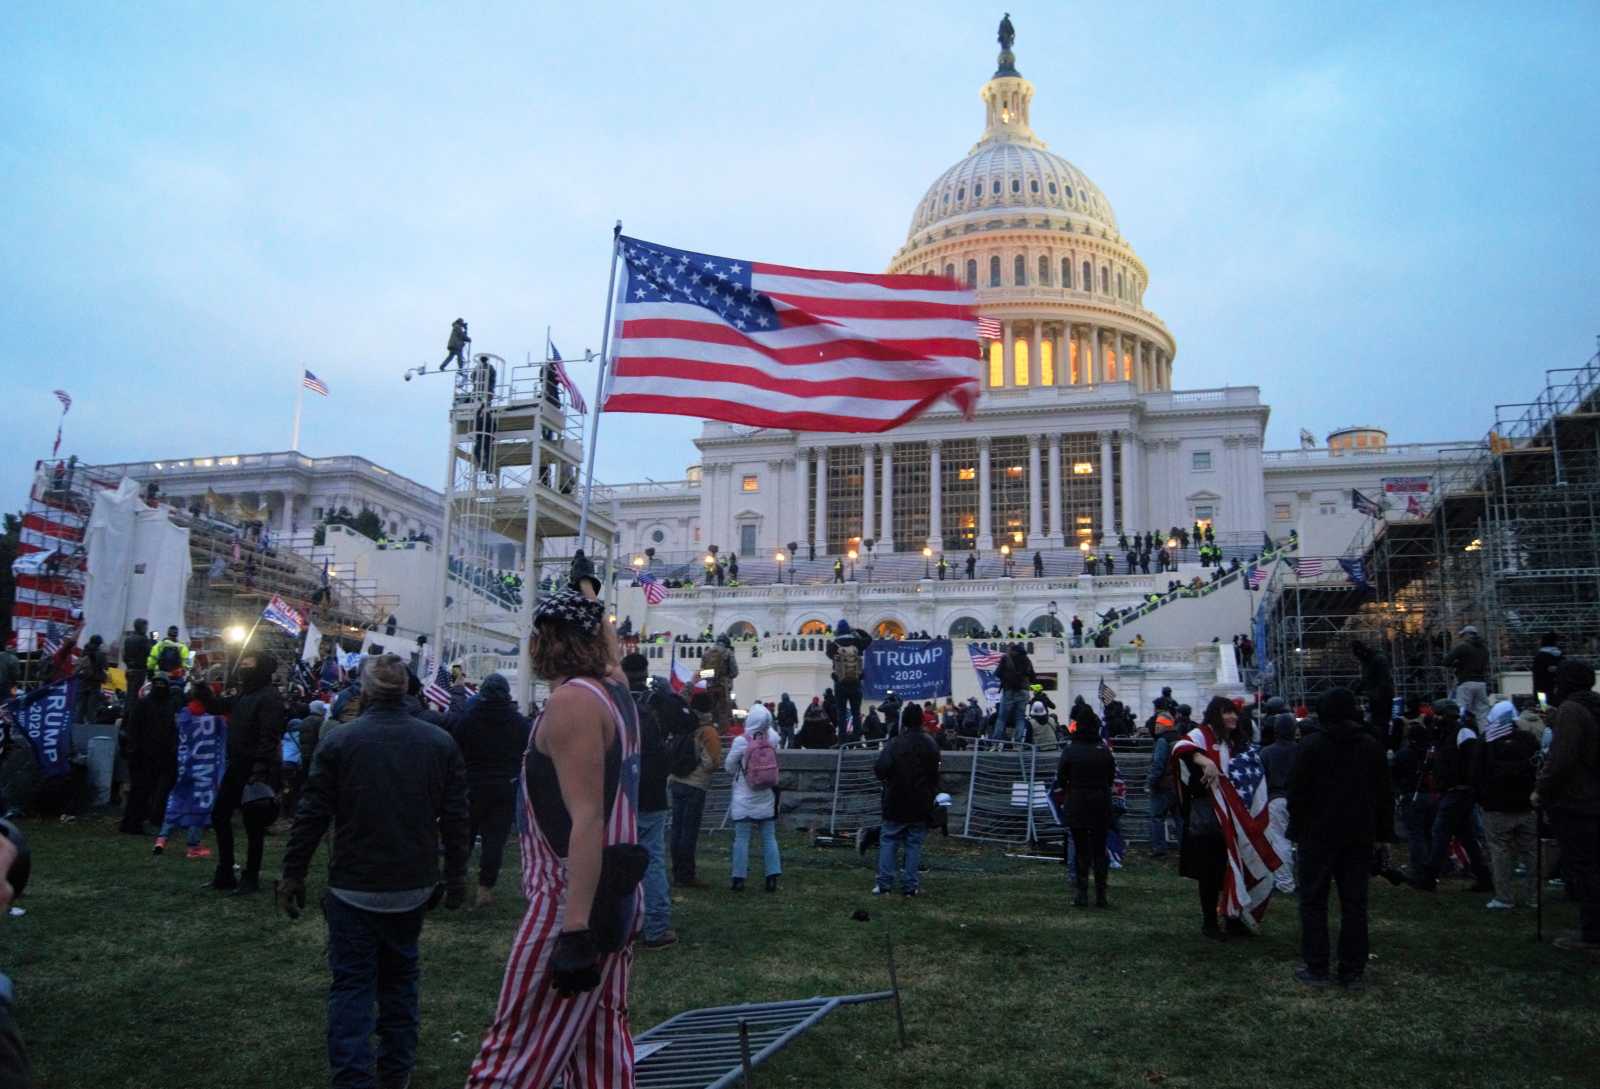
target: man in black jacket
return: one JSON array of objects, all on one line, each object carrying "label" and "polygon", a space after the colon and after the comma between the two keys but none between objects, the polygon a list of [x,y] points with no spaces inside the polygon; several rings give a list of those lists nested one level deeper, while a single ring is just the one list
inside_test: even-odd
[{"label": "man in black jacket", "polygon": [[919,867],[921,848],[939,789],[941,758],[937,744],[922,729],[923,719],[920,707],[913,702],[904,705],[898,735],[881,750],[874,767],[875,775],[884,786],[881,807],[882,820],[876,883],[872,895],[884,895],[894,892],[897,848],[904,845],[904,863],[900,873],[901,892],[908,897],[920,895]]},{"label": "man in black jacket", "polygon": [[142,618],[134,619],[132,632],[125,637],[122,650],[122,662],[126,675],[126,692],[129,705],[138,697],[147,677],[147,660],[154,643],[148,632],[148,621]]},{"label": "man in black jacket", "polygon": [[[530,726],[512,699],[507,680],[497,672],[486,676],[475,699],[469,704],[451,731],[461,752],[465,767],[469,814],[469,844],[481,837],[475,908],[491,905],[509,831],[513,825],[518,794],[517,783]],[[409,709],[410,696],[404,705],[412,717],[421,718]]]},{"label": "man in black jacket", "polygon": [[[370,1037],[378,1032],[377,1087],[399,1089],[409,1084],[420,1026],[418,941],[425,910],[443,894],[446,908],[458,908],[464,900],[469,843],[465,765],[458,747],[442,729],[405,714],[402,705],[407,685],[407,667],[401,658],[388,654],[367,659],[362,671],[363,714],[325,735],[318,747],[285,852],[276,902],[293,919],[305,907],[305,873],[331,821],[334,830],[327,888],[321,901],[328,928],[328,959],[333,978],[328,1003],[328,1044],[333,1086],[372,1087],[374,1064]],[[437,864],[443,839],[446,878],[441,886]]]},{"label": "man in black jacket", "polygon": [[1428,768],[1438,800],[1430,836],[1429,853],[1421,879],[1413,882],[1413,887],[1426,892],[1435,892],[1453,838],[1460,840],[1466,850],[1475,882],[1471,891],[1484,892],[1493,890],[1492,876],[1477,837],[1473,813],[1476,804],[1473,776],[1479,739],[1473,729],[1462,722],[1460,705],[1453,699],[1433,703],[1437,739]]},{"label": "man in black jacket", "polygon": [[1330,957],[1327,906],[1330,884],[1337,886],[1341,912],[1336,978],[1342,986],[1360,988],[1368,956],[1368,917],[1367,888],[1376,843],[1389,842],[1393,837],[1389,774],[1384,747],[1361,727],[1358,703],[1349,690],[1337,687],[1326,692],[1318,708],[1323,730],[1303,744],[1295,760],[1288,789],[1289,836],[1298,846],[1302,966],[1294,976],[1307,985],[1324,986],[1329,982]]},{"label": "man in black jacket", "polygon": [[177,738],[176,715],[179,704],[173,697],[167,677],[159,674],[150,682],[149,693],[135,699],[130,692],[130,709],[126,717],[126,752],[130,781],[120,831],[129,834],[147,834],[146,823],[161,824],[160,815],[176,775]]},{"label": "man in black jacket", "polygon": [[1489,649],[1475,625],[1462,627],[1459,639],[1445,657],[1444,665],[1453,670],[1457,683],[1453,698],[1459,706],[1464,719],[1470,718],[1473,724],[1480,728],[1489,709],[1487,680],[1490,663]]},{"label": "man in black jacket", "polygon": [[635,652],[624,656],[620,663],[638,712],[640,765],[636,818],[638,843],[649,853],[649,863],[642,881],[644,901],[644,921],[641,942],[646,949],[664,948],[676,943],[677,937],[671,926],[671,904],[667,865],[665,833],[670,807],[667,789],[670,761],[669,743],[657,707],[656,691],[649,675],[649,660],[642,654]]},{"label": "man in black jacket", "polygon": [[1067,826],[1074,846],[1076,893],[1072,904],[1078,907],[1088,907],[1088,875],[1092,866],[1095,885],[1095,907],[1107,908],[1107,876],[1109,861],[1106,844],[1112,813],[1112,793],[1117,768],[1111,752],[1101,741],[1095,722],[1073,720],[1071,739],[1059,761],[1055,785],[1060,794]]},{"label": "man in black jacket", "polygon": [[[1535,763],[1541,745],[1532,732],[1517,728],[1518,712],[1511,700],[1501,700],[1490,709],[1474,772],[1477,795],[1482,809],[1496,896],[1486,905],[1489,910],[1508,910],[1519,904],[1531,904],[1537,824],[1530,799],[1535,789]],[[1514,866],[1521,864],[1528,876],[1521,885],[1522,897],[1513,878]]]},{"label": "man in black jacket", "polygon": [[1367,701],[1370,728],[1380,741],[1387,739],[1394,695],[1394,683],[1391,663],[1386,655],[1358,640],[1351,643],[1351,652],[1359,664],[1361,690]]},{"label": "man in black jacket", "polygon": [[1562,853],[1562,864],[1567,883],[1579,903],[1580,931],[1557,938],[1556,945],[1569,950],[1600,951],[1600,697],[1594,692],[1595,672],[1586,661],[1566,658],[1556,669],[1552,745],[1538,775],[1533,805],[1545,807],[1551,818]]},{"label": "man in black jacket", "polygon": [[997,717],[992,736],[993,740],[1005,740],[1008,732],[1012,735],[1010,739],[1020,744],[1026,740],[1029,690],[1035,679],[1034,667],[1021,644],[1011,644],[1005,651],[996,671],[1001,690]]},{"label": "man in black jacket", "polygon": [[[243,795],[248,786],[260,784],[277,794],[282,733],[285,722],[281,695],[272,683],[277,663],[269,653],[254,652],[246,654],[236,666],[241,689],[231,709],[227,740],[227,765],[212,814],[212,825],[218,841],[217,868],[207,887],[243,895],[258,891],[266,830],[275,815],[272,805],[243,806]],[[236,877],[234,871],[234,835],[231,821],[235,810],[241,810],[247,839],[247,855],[243,871]]]},{"label": "man in black jacket", "polygon": [[[827,656],[832,662],[832,677],[837,700],[841,704],[838,734],[841,740],[860,740],[863,729],[861,714],[863,676],[866,662],[866,653],[873,640],[865,631],[853,628],[841,617],[836,628],[836,635],[826,649]],[[847,725],[844,716],[846,707],[849,715]]]}]

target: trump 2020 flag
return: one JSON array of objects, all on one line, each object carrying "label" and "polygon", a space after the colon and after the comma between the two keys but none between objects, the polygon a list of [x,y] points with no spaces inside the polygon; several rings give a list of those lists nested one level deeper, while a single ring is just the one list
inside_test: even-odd
[{"label": "trump 2020 flag", "polygon": [[812,270],[708,255],[622,236],[613,355],[602,410],[684,415],[748,425],[808,431],[883,432],[903,424],[946,397],[970,417],[978,395],[975,292],[943,277]]},{"label": "trump 2020 flag", "polygon": [[264,610],[261,619],[278,627],[291,636],[300,636],[305,629],[305,618],[300,612],[292,607],[280,595],[274,595]]}]

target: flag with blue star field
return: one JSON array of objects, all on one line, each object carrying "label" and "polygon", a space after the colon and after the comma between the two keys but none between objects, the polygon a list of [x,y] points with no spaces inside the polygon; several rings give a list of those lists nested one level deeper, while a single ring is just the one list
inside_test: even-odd
[{"label": "flag with blue star field", "polygon": [[625,237],[619,239],[622,272],[618,286],[614,362],[607,379],[603,411],[684,415],[748,425],[807,431],[880,432],[899,426],[946,398],[970,417],[979,394],[975,292],[943,277],[823,271],[718,257]]},{"label": "flag with blue star field", "polygon": [[1258,749],[1247,742],[1235,746],[1203,723],[1174,743],[1171,758],[1182,787],[1188,791],[1190,779],[1185,770],[1185,758],[1194,755],[1207,757],[1221,772],[1209,789],[1209,797],[1195,797],[1190,805],[1210,804],[1223,834],[1228,863],[1219,900],[1219,910],[1224,917],[1236,919],[1254,931],[1264,914],[1274,886],[1273,873],[1283,863],[1266,835],[1269,822],[1268,791]]}]

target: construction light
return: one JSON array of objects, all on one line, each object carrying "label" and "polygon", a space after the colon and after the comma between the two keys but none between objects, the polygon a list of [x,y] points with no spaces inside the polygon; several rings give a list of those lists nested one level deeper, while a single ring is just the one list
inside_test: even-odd
[{"label": "construction light", "polygon": [[225,629],[224,634],[225,639],[228,643],[235,644],[242,643],[245,639],[248,631],[241,625],[236,624],[230,626]]}]

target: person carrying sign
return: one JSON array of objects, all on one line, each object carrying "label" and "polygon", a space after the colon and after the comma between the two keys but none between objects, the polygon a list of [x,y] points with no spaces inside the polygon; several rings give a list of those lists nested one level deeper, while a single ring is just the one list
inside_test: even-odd
[{"label": "person carrying sign", "polygon": [[709,671],[712,675],[706,678],[705,689],[711,701],[713,720],[720,734],[727,734],[731,724],[731,706],[732,682],[738,675],[738,665],[728,635],[717,636],[715,645],[704,652],[701,661],[701,673]]},{"label": "person carrying sign", "polygon": [[206,684],[198,682],[190,686],[188,702],[177,713],[177,750],[174,783],[167,797],[163,822],[152,851],[157,857],[163,854],[169,837],[177,827],[186,830],[188,860],[198,860],[210,857],[211,852],[201,845],[203,831],[210,822],[218,791],[227,769],[227,746],[228,722],[221,712],[220,704]]},{"label": "person carrying sign", "polygon": [[848,726],[839,731],[841,737],[859,734],[862,729],[861,709],[862,701],[862,683],[865,670],[865,654],[873,640],[863,631],[851,628],[846,619],[841,618],[836,627],[837,634],[825,651],[832,662],[832,676],[837,700],[849,708]]}]

